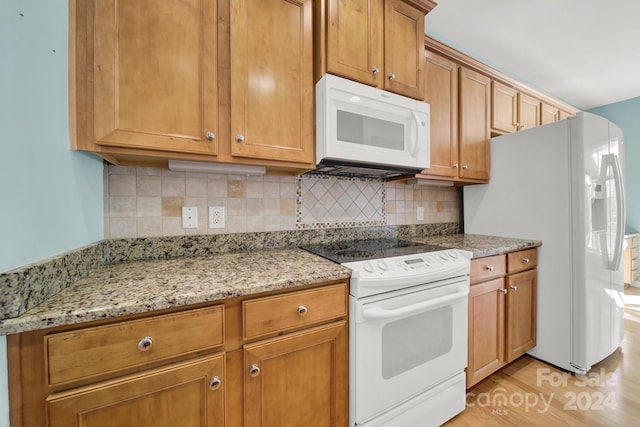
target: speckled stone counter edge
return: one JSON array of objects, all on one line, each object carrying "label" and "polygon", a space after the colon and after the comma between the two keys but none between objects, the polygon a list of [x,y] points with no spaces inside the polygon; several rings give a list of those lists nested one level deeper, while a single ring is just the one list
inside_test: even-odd
[{"label": "speckled stone counter edge", "polygon": [[108,264],[131,261],[214,255],[228,253],[292,247],[308,244],[327,243],[354,239],[422,237],[451,235],[459,232],[459,225],[455,223],[439,223],[437,224],[301,230],[274,232],[143,238],[106,240],[32,264],[0,274],[0,320],[18,317],[30,309],[40,304],[78,280],[87,276],[92,272]]}]

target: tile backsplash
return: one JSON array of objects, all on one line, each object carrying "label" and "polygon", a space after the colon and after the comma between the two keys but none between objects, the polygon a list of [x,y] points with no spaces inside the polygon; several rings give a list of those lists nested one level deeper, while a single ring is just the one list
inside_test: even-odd
[{"label": "tile backsplash", "polygon": [[[458,222],[459,216],[458,192],[455,188],[412,185],[368,179],[326,177],[314,175],[296,177],[271,175],[259,176],[231,175],[168,171],[168,169],[118,166],[108,165],[105,169],[105,238],[125,238],[277,231],[303,229],[444,223]],[[208,206],[225,206],[225,228],[208,228]],[[182,206],[198,207],[198,228],[182,229]],[[416,208],[423,207],[424,220],[416,220]]]}]

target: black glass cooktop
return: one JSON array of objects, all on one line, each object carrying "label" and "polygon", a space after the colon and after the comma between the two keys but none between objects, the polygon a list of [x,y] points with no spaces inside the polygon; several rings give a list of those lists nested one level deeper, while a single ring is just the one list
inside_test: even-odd
[{"label": "black glass cooktop", "polygon": [[304,245],[300,248],[338,263],[342,263],[407,255],[412,255],[448,249],[440,246],[395,239],[368,239],[366,240],[360,240],[337,242],[329,244],[319,245]]}]

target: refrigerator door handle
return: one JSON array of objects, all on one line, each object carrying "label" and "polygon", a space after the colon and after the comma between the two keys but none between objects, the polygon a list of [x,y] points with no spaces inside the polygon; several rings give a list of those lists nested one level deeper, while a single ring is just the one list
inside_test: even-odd
[{"label": "refrigerator door handle", "polygon": [[609,268],[612,272],[618,270],[622,258],[623,248],[623,243],[625,224],[626,220],[625,215],[625,207],[626,203],[625,199],[624,184],[621,169],[619,161],[619,157],[615,154],[609,154],[609,161],[612,167],[615,186],[616,198],[616,215],[617,223],[615,241],[615,251],[612,259],[609,264]]}]

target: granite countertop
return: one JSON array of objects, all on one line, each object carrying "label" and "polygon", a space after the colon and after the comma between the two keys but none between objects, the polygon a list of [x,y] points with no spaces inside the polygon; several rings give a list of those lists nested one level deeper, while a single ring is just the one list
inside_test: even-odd
[{"label": "granite countertop", "polygon": [[137,261],[111,264],[99,269],[68,287],[20,316],[0,321],[0,334],[9,334],[120,316],[220,300],[225,298],[248,295],[328,281],[350,278],[351,270],[300,249],[268,249],[263,251],[233,253],[200,257]]},{"label": "granite countertop", "polygon": [[456,249],[466,250],[472,253],[472,257],[476,258],[500,254],[541,246],[543,242],[536,240],[509,238],[470,234],[454,234],[450,235],[425,237],[412,237],[407,239],[421,243],[426,243]]},{"label": "granite countertop", "polygon": [[454,233],[440,226],[436,229],[411,227],[400,229],[376,228],[337,234],[334,230],[308,232],[301,234],[280,233],[195,237],[145,239],[106,241],[33,265],[0,275],[0,284],[8,291],[1,297],[0,335],[4,335],[160,310],[216,301],[226,298],[242,296],[349,278],[352,272],[347,268],[293,246],[307,243],[361,239],[399,238],[472,252],[474,258],[510,252],[540,246],[540,241]]}]

